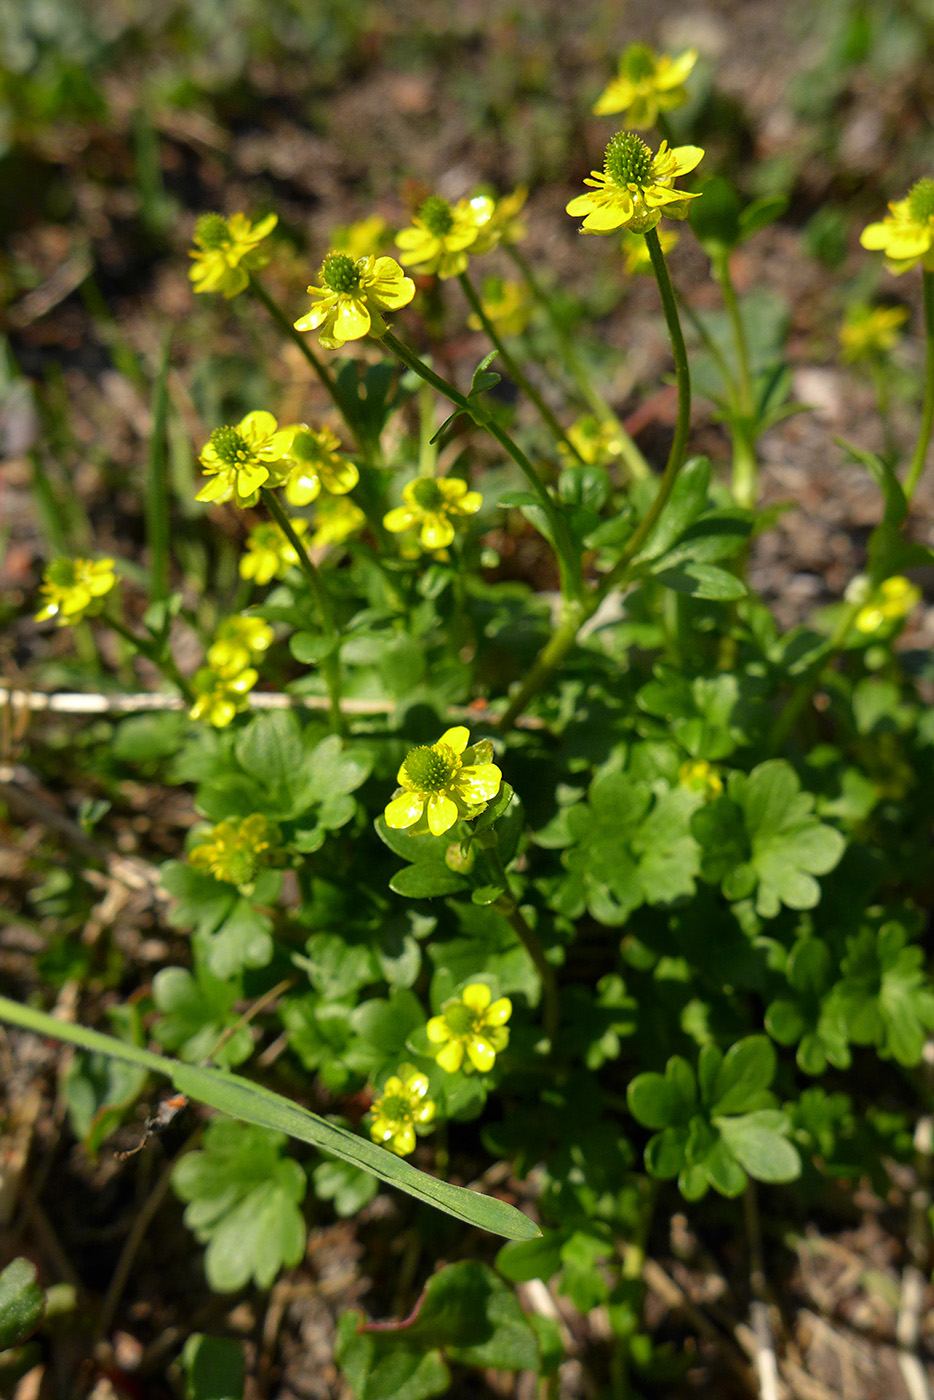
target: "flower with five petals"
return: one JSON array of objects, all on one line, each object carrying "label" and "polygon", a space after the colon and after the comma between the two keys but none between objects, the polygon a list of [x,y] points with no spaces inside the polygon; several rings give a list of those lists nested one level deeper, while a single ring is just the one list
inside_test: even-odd
[{"label": "flower with five petals", "polygon": [[899,274],[914,267],[919,261],[926,271],[934,271],[934,179],[923,178],[915,184],[904,199],[889,204],[889,213],[880,221],[867,225],[860,237],[860,243],[865,249],[885,252],[887,268],[894,273]]},{"label": "flower with five petals", "polygon": [[424,550],[441,550],[451,544],[455,536],[455,527],[467,517],[476,513],[482,505],[482,497],[479,492],[468,491],[466,483],[458,478],[418,477],[407,483],[402,490],[403,505],[388,512],[383,519],[384,527],[393,534],[417,529],[419,543]]},{"label": "flower with five petals", "polygon": [[226,218],[214,212],[199,217],[194,236],[195,246],[190,255],[194,261],[189,274],[195,293],[219,292],[228,300],[248,287],[249,271],[261,269],[269,260],[269,254],[258,246],[277,225],[277,215],[273,213],[253,224],[240,212]]},{"label": "flower with five petals", "polygon": [[684,84],[699,57],[695,50],[688,50],[675,58],[667,54],[657,54],[645,44],[633,43],[623,53],[619,61],[618,74],[609,84],[593,107],[594,114],[603,115],[625,112],[629,127],[643,129],[654,125],[660,112],[666,112],[683,104],[686,99]]},{"label": "flower with five petals", "polygon": [[427,1075],[403,1065],[397,1073],[388,1078],[379,1097],[372,1103],[371,1139],[400,1156],[407,1156],[415,1149],[416,1134],[427,1131],[435,1116],[436,1106],[428,1094],[429,1084]]},{"label": "flower with five petals", "polygon": [[59,627],[71,625],[88,616],[97,615],[102,609],[104,596],[113,589],[117,581],[114,572],[114,560],[110,558],[94,561],[61,557],[51,561],[45,571],[40,591],[46,601],[36,618],[37,622],[55,618]]},{"label": "flower with five petals", "polygon": [[460,997],[445,1002],[440,1015],[430,1018],[426,1028],[427,1039],[435,1048],[437,1064],[448,1073],[454,1073],[463,1068],[469,1074],[473,1069],[485,1074],[492,1069],[497,1054],[506,1047],[509,1037],[508,1021],[512,1011],[511,1001],[506,996],[493,1001],[490,988],[482,983],[471,983],[465,987]]},{"label": "flower with five petals", "polygon": [[448,729],[434,745],[421,745],[409,751],[397,774],[399,787],[385,810],[384,817],[388,827],[420,833],[427,831],[436,836],[444,834],[459,820],[471,820],[481,814],[499,790],[502,779],[501,769],[492,763],[493,747],[488,739],[469,746],[469,730],[460,726]]},{"label": "flower with five petals", "polygon": [[215,430],[199,456],[204,473],[210,478],[195,497],[199,501],[222,502],[233,499],[236,505],[246,507],[256,505],[261,487],[279,485],[288,469],[288,464],[283,460],[277,422],[273,415],[265,411],[255,411],[246,415],[236,427],[228,425]]},{"label": "flower with five petals", "polygon": [[322,287],[310,286],[306,290],[316,300],[311,310],[294,324],[297,331],[318,331],[319,344],[326,349],[341,348],[346,341],[360,339],[369,334],[377,338],[386,333],[387,325],[380,312],[399,310],[414,298],[415,286],[393,258],[371,255],[354,260],[347,252],[331,251],[325,256],[321,270]]},{"label": "flower with five petals", "polygon": [[679,219],[687,217],[688,202],[699,195],[673,189],[675,178],[694,170],[705,153],[696,146],[683,146],[671,149],[664,140],[655,154],[635,132],[618,132],[607,145],[603,172],[593,171],[584,182],[592,191],[576,197],[565,208],[574,217],[584,216],[582,233],[607,234],[626,227],[637,233],[645,233],[657,225],[662,215]]}]

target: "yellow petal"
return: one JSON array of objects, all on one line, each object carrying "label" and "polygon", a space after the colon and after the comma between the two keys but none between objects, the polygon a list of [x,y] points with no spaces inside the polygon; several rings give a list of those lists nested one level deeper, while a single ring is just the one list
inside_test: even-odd
[{"label": "yellow petal", "polygon": [[464,1055],[464,1048],[462,1042],[452,1040],[437,1053],[436,1060],[440,1068],[449,1073],[455,1073],[460,1069]]},{"label": "yellow petal", "polygon": [[249,413],[241,420],[237,430],[252,448],[261,445],[277,431],[277,421],[271,413],[262,410]]},{"label": "yellow petal", "polygon": [[426,1037],[433,1044],[444,1044],[451,1038],[444,1016],[439,1015],[429,1019],[426,1026]]},{"label": "yellow petal", "polygon": [[478,1071],[487,1072],[492,1068],[495,1062],[495,1049],[487,1039],[481,1036],[472,1036],[467,1043],[467,1054],[471,1062]]},{"label": "yellow petal", "polygon": [[453,826],[458,819],[458,809],[455,803],[442,793],[432,793],[428,799],[427,806],[427,817],[429,829],[433,835],[438,836],[443,834]]},{"label": "yellow petal", "polygon": [[344,340],[360,339],[369,332],[371,324],[370,314],[363,302],[346,294],[340,298],[334,325],[334,337]]},{"label": "yellow petal", "polygon": [[463,726],[456,726],[445,731],[438,742],[450,748],[458,755],[463,753],[469,742],[469,730]]},{"label": "yellow petal", "polygon": [[470,1008],[478,1012],[483,1012],[490,1005],[492,994],[489,987],[482,983],[472,983],[467,986],[461,995],[461,1001]]},{"label": "yellow petal", "polygon": [[424,517],[420,533],[420,541],[424,549],[430,550],[446,548],[453,540],[455,536],[455,530],[450,521],[444,517],[433,512],[427,512]]},{"label": "yellow petal", "polygon": [[509,998],[503,997],[493,1002],[486,1011],[484,1019],[487,1025],[502,1026],[510,1019],[512,1011],[512,1004]]},{"label": "yellow petal", "polygon": [[421,816],[425,805],[425,798],[420,793],[406,793],[390,802],[385,809],[384,816],[387,826],[393,829],[405,829],[416,823]]}]

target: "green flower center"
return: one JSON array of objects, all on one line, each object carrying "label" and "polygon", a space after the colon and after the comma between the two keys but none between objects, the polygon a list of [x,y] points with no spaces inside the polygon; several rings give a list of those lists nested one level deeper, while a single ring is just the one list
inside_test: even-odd
[{"label": "green flower center", "polygon": [[314,434],[309,429],[301,429],[293,438],[290,451],[291,455],[305,462],[315,461],[320,455],[317,440]]},{"label": "green flower center", "polygon": [[210,443],[216,455],[225,466],[236,467],[250,460],[252,454],[249,446],[246,441],[233,426],[224,426],[214,431],[211,436]]},{"label": "green flower center", "polygon": [[440,793],[446,786],[457,769],[457,757],[447,745],[420,746],[410,751],[405,760],[404,767],[407,778],[419,792]]},{"label": "green flower center", "polygon": [[80,579],[76,561],[64,558],[59,558],[52,561],[47,568],[46,575],[49,584],[58,589],[63,590],[74,588]]},{"label": "green flower center", "polygon": [[613,137],[606,148],[604,168],[606,175],[618,185],[644,188],[650,181],[653,173],[654,155],[648,145],[634,132],[620,132]]},{"label": "green flower center", "polygon": [[431,478],[418,478],[412,488],[412,496],[418,506],[425,511],[437,511],[444,505],[445,499],[443,492],[437,482]]},{"label": "green flower center", "polygon": [[464,1003],[459,1002],[447,1008],[443,1013],[445,1024],[454,1039],[461,1039],[467,1037],[476,1032],[478,1019],[475,1012]]},{"label": "green flower center", "polygon": [[925,222],[934,215],[934,179],[924,178],[915,183],[908,195],[908,208],[911,218],[918,222]]},{"label": "green flower center", "polygon": [[385,1095],[378,1104],[380,1114],[390,1122],[399,1123],[405,1123],[406,1119],[411,1117],[411,1105],[406,1097],[400,1094]]},{"label": "green flower center", "polygon": [[195,234],[196,241],[206,250],[217,250],[229,246],[231,240],[227,221],[220,215],[216,213],[206,213],[197,219]]},{"label": "green flower center", "polygon": [[624,57],[623,66],[624,75],[630,82],[638,83],[655,76],[656,66],[655,58],[652,51],[648,46],[641,44],[633,44],[628,49]]},{"label": "green flower center", "polygon": [[355,261],[347,253],[331,251],[324,257],[321,272],[322,280],[330,290],[338,294],[348,294],[358,289],[360,273]]},{"label": "green flower center", "polygon": [[454,224],[453,212],[447,201],[440,196],[432,195],[425,200],[419,209],[418,216],[421,221],[428,231],[437,237],[442,237],[450,233]]}]

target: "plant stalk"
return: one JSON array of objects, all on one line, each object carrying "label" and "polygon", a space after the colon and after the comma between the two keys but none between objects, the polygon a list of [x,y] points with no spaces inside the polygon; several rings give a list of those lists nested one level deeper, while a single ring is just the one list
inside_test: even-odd
[{"label": "plant stalk", "polygon": [[925,383],[921,422],[918,439],[904,483],[905,496],[908,501],[912,500],[924,469],[934,424],[934,272],[923,269],[924,326],[926,346]]}]

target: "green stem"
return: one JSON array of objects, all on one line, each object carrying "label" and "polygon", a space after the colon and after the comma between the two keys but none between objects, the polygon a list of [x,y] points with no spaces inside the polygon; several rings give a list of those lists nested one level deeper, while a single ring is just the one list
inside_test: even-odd
[{"label": "green stem", "polygon": [[669,498],[684,459],[690,424],[690,376],[687,355],[674,292],[655,229],[645,235],[657,282],[672,345],[678,392],[678,409],[675,432],[668,459],[653,503],[627,543],[614,567],[591,593],[574,601],[575,605],[567,609],[565,617],[544,648],[498,723],[501,730],[509,728],[556,671],[574,644],[581,626],[596,610],[603,598],[624,580],[630,566],[651,534]]},{"label": "green stem", "polygon": [[905,479],[904,488],[906,499],[911,502],[923,471],[934,425],[934,273],[923,269],[924,322],[926,346],[925,383],[921,423],[916,447]]},{"label": "green stem", "polygon": [[574,383],[583,402],[598,420],[611,426],[620,445],[620,453],[632,479],[638,481],[647,479],[651,474],[646,460],[607,401],[593,384],[578,355],[573,341],[558,317],[548,295],[519,251],[510,244],[505,249],[534,297],[545,312],[560,347],[562,365]]},{"label": "green stem", "polygon": [[341,672],[338,648],[339,634],[331,602],[320,571],[310,558],[301,539],[293,527],[274,492],[266,488],[261,488],[261,497],[272,518],[286,536],[296,553],[300,567],[310,585],[325,636],[332,641],[333,647],[322,660],[322,671],[329,697],[332,730],[338,734],[345,734],[345,724],[340,705],[341,689]]},{"label": "green stem", "polygon": [[496,422],[483,406],[465,396],[428,366],[388,329],[379,339],[399,360],[434,388],[481,427],[490,433],[521,470],[537,498],[549,524],[560,573],[562,595],[567,599],[579,599],[583,591],[583,584],[576,550],[563,514],[559,511],[528,458],[515,442]]},{"label": "green stem", "polygon": [[754,446],[753,423],[754,415],[752,381],[747,337],[729,266],[729,250],[724,248],[713,257],[712,269],[719,286],[732,331],[736,356],[737,383],[736,388],[736,421],[730,425],[733,441],[733,469],[732,478],[733,494],[738,504],[748,509],[753,509],[758,493],[758,465]]},{"label": "green stem", "polygon": [[317,357],[308,342],[307,338],[297,331],[292,323],[255,274],[251,273],[249,277],[249,289],[266,310],[282,331],[297,347],[320,381],[332,400],[352,435],[357,438],[353,426],[348,420],[333,377],[326,365]]},{"label": "green stem", "polygon": [[541,979],[543,1004],[543,1025],[552,1053],[555,1047],[560,1018],[558,987],[555,971],[547,959],[537,936],[524,917],[511,890],[494,831],[489,830],[476,837],[477,842],[487,854],[501,883],[505,887],[504,892],[495,902],[494,906],[506,919],[528,953]]},{"label": "green stem", "polygon": [[768,737],[767,752],[773,755],[781,750],[799,716],[813,695],[825,670],[841,651],[858,614],[863,606],[862,602],[853,602],[845,606],[838,622],[817,659],[798,683],[774,722]]},{"label": "green stem", "polygon": [[644,235],[658,286],[673,353],[678,394],[678,406],[675,431],[668,458],[656,495],[648,511],[628,541],[614,567],[601,583],[597,591],[600,600],[622,581],[630,565],[647,541],[668,501],[684,461],[690,424],[691,391],[689,365],[674,292],[663,253],[655,229],[651,229]]},{"label": "green stem", "polygon": [[162,673],[178,690],[189,705],[194,703],[194,694],[188,682],[182,675],[167,648],[135,634],[121,621],[109,613],[105,612],[100,615],[101,620],[128,643],[133,650],[156,666]]},{"label": "green stem", "polygon": [[507,372],[516,384],[535,406],[557,441],[563,444],[579,463],[583,463],[583,458],[535,387],[527,378],[510,353],[484,310],[482,303],[466,272],[461,272],[458,279],[465,296],[489,340],[494,345]]}]

